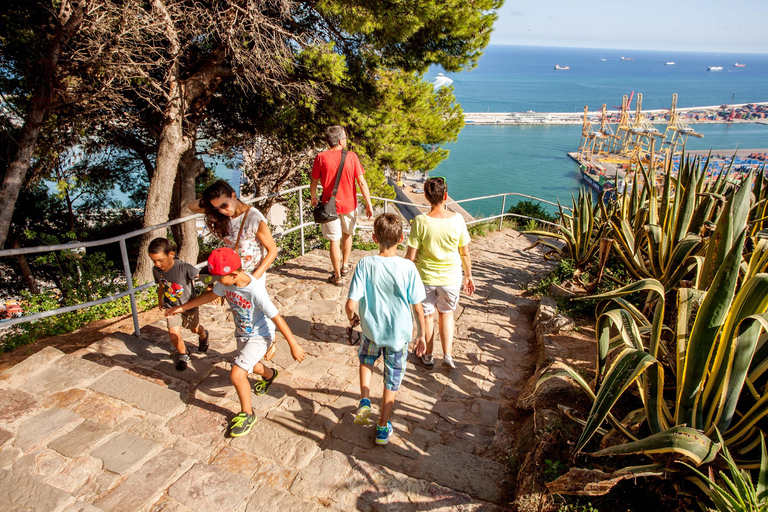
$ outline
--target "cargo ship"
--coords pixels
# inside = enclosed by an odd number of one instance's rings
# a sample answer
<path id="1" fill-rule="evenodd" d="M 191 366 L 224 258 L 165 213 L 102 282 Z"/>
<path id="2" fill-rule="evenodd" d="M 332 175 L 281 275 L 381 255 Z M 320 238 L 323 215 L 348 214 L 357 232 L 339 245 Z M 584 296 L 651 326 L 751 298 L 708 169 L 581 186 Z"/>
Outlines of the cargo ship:
<path id="1" fill-rule="evenodd" d="M 742 68 L 746 66 L 746 64 L 740 63 L 739 64 L 738 62 L 734 64 L 734 67 Z"/>
<path id="2" fill-rule="evenodd" d="M 568 70 L 570 69 L 569 66 L 561 66 L 556 64 L 554 68 L 556 70 Z"/>
<path id="3" fill-rule="evenodd" d="M 722 71 L 723 69 L 723 67 L 719 66 L 711 66 L 707 68 L 707 71 Z"/>

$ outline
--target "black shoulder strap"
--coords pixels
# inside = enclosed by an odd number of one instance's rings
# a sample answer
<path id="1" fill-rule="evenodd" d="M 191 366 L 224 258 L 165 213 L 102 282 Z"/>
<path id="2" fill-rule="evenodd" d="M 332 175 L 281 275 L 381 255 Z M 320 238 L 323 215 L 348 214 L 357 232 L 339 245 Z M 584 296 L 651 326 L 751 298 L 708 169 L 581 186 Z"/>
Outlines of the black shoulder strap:
<path id="1" fill-rule="evenodd" d="M 340 164 L 337 173 L 334 189 L 331 197 L 335 197 L 337 193 L 340 181 L 343 171 L 346 156 L 348 152 L 346 149 L 342 150 Z"/>

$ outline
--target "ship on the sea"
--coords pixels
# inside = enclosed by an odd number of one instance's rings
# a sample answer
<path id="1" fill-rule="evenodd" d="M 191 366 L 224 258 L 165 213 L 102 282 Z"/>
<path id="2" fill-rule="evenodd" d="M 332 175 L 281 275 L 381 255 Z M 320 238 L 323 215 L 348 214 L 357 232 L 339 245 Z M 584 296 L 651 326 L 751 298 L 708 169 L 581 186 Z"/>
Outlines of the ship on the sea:
<path id="1" fill-rule="evenodd" d="M 734 62 L 734 67 L 742 68 L 746 66 L 746 64 L 736 62 L 735 64 Z"/>
<path id="2" fill-rule="evenodd" d="M 557 64 L 556 64 L 554 68 L 556 70 L 568 70 L 570 69 L 569 66 L 561 66 Z"/>
<path id="3" fill-rule="evenodd" d="M 707 71 L 722 71 L 723 69 L 723 67 L 719 66 L 711 66 L 707 68 Z"/>
<path id="4" fill-rule="evenodd" d="M 675 62 L 671 61 L 667 62 L 666 61 L 665 65 L 670 66 L 675 65 Z"/>

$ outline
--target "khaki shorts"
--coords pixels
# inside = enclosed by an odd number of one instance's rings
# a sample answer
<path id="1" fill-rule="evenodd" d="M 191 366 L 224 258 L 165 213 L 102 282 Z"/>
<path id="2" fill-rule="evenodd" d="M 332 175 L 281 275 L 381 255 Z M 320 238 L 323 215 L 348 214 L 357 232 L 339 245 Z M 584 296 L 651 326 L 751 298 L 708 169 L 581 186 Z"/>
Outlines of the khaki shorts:
<path id="1" fill-rule="evenodd" d="M 431 315 L 436 309 L 441 313 L 448 313 L 454 311 L 458 305 L 461 287 L 461 282 L 455 285 L 439 286 L 429 286 L 425 285 L 425 291 L 426 297 L 422 302 L 425 315 Z"/>
<path id="2" fill-rule="evenodd" d="M 179 326 L 191 330 L 196 330 L 199 325 L 199 308 L 194 308 L 192 309 L 166 318 L 168 329 Z"/>
<path id="3" fill-rule="evenodd" d="M 336 220 L 322 224 L 321 227 L 322 233 L 325 238 L 330 241 L 338 241 L 342 238 L 342 233 L 353 235 L 355 229 L 357 217 L 357 208 L 351 212 L 346 214 L 340 214 Z"/>

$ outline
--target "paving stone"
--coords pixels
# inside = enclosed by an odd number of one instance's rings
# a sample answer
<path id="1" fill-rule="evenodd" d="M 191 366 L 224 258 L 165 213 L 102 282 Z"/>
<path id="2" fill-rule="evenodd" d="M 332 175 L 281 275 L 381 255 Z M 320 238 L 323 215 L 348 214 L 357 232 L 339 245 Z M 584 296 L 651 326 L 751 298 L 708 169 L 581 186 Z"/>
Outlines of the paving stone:
<path id="1" fill-rule="evenodd" d="M 217 443 L 227 428 L 227 418 L 219 412 L 209 410 L 199 407 L 188 407 L 185 411 L 168 422 L 168 427 L 172 433 L 181 436 L 194 443 L 202 447 L 210 447 Z M 221 435 L 211 435 L 215 433 Z"/>
<path id="2" fill-rule="evenodd" d="M 7 424 L 12 422 L 24 416 L 37 407 L 38 403 L 34 396 L 28 393 L 11 388 L 12 389 L 5 389 L 0 392 L 0 420 Z"/>
<path id="3" fill-rule="evenodd" d="M 38 352 L 30 356 L 21 362 L 16 364 L 12 367 L 0 373 L 0 382 L 16 386 L 24 382 L 30 377 L 46 367 L 52 362 L 65 355 L 63 352 L 51 346 L 47 346 Z"/>
<path id="4" fill-rule="evenodd" d="M 31 478 L 48 483 L 48 479 L 62 470 L 66 466 L 70 459 L 67 458 L 52 450 L 46 449 L 41 449 L 26 454 L 15 462 L 12 467 L 13 471 Z"/>
<path id="5" fill-rule="evenodd" d="M 9 444 L 1 449 L 0 450 L 0 468 L 7 469 L 11 467 L 15 462 L 23 456 L 23 452 Z"/>
<path id="6" fill-rule="evenodd" d="M 230 377 L 230 370 L 218 367 L 213 369 L 211 373 L 204 378 L 196 388 L 195 398 L 208 401 L 225 398 L 231 395 L 233 391 L 233 386 Z"/>
<path id="7" fill-rule="evenodd" d="M 150 512 L 195 512 L 190 509 L 177 501 L 166 494 L 164 494 L 157 502 L 153 504 L 149 511 Z"/>
<path id="8" fill-rule="evenodd" d="M 197 383 L 203 380 L 205 377 L 213 371 L 215 361 L 202 355 L 195 354 L 195 349 L 188 349 L 191 355 L 188 368 L 180 372 L 175 369 L 175 360 L 162 361 L 153 368 L 163 374 L 191 383 Z"/>
<path id="9" fill-rule="evenodd" d="M 171 417 L 178 413 L 185 405 L 179 392 L 155 385 L 147 381 L 120 371 L 114 371 L 107 374 L 89 386 L 92 390 L 124 401 L 146 411 L 165 417 Z"/>
<path id="10" fill-rule="evenodd" d="M 229 446 L 224 446 L 211 462 L 211 466 L 239 475 L 249 478 L 255 473 L 260 464 L 260 460 L 252 454 Z"/>
<path id="11" fill-rule="evenodd" d="M 264 485 L 261 485 L 249 500 L 246 507 L 246 512 L 261 512 L 265 510 L 284 510 L 294 512 L 313 512 L 326 511 L 326 508 L 316 503 L 305 501 L 287 492 Z"/>
<path id="12" fill-rule="evenodd" d="M 84 387 L 105 373 L 111 370 L 111 368 L 71 355 L 66 355 L 57 359 L 33 378 L 28 380 L 18 388 L 30 393 L 45 396 L 74 387 Z"/>
<path id="13" fill-rule="evenodd" d="M 267 486 L 282 490 L 287 490 L 295 479 L 297 471 L 272 460 L 264 459 L 259 459 L 260 463 L 257 469 L 251 477 L 253 481 L 260 485 Z"/>
<path id="14" fill-rule="evenodd" d="M 81 489 L 92 480 L 92 478 L 100 472 L 102 467 L 102 462 L 98 459 L 88 456 L 84 456 L 73 459 L 67 459 L 67 463 L 59 472 L 54 475 L 44 479 L 45 482 L 67 492 L 74 494 Z"/>
<path id="15" fill-rule="evenodd" d="M 255 484 L 246 478 L 239 475 L 232 474 L 217 468 L 196 463 L 191 469 L 180 478 L 169 488 L 168 493 L 171 497 L 187 507 L 197 512 L 218 512 L 227 510 L 236 510 L 250 494 Z"/>
<path id="16" fill-rule="evenodd" d="M 69 427 L 74 427 L 76 422 L 81 422 L 82 418 L 78 415 L 72 412 L 56 408 L 44 411 L 20 424 L 19 430 L 13 445 L 26 453 L 46 441 L 56 436 L 61 432 Z"/>
<path id="17" fill-rule="evenodd" d="M 501 482 L 506 474 L 506 467 L 496 462 L 465 452 L 441 445 L 434 445 L 428 450 L 429 456 L 422 458 L 419 462 L 418 468 L 408 472 L 412 474 L 418 474 L 420 478 L 463 492 L 475 498 L 494 503 L 498 503 L 502 495 Z"/>
<path id="18" fill-rule="evenodd" d="M 83 501 L 78 501 L 63 510 L 63 512 L 104 512 L 103 510 L 88 503 L 82 502 Z"/>
<path id="19" fill-rule="evenodd" d="M 293 377 L 306 379 L 313 382 L 317 381 L 326 374 L 332 365 L 332 363 L 324 359 L 308 356 L 300 365 L 292 370 Z"/>
<path id="20" fill-rule="evenodd" d="M 473 401 L 471 408 L 471 420 L 486 426 L 494 427 L 498 419 L 500 405 L 499 403 L 482 399 L 478 399 Z"/>
<path id="21" fill-rule="evenodd" d="M 6 442 L 13 438 L 13 434 L 10 432 L 6 430 L 2 429 L 0 429 L 0 447 L 4 446 Z"/>
<path id="22" fill-rule="evenodd" d="M 432 412 L 438 415 L 447 421 L 454 424 L 458 424 L 462 422 L 467 412 L 467 408 L 463 403 L 452 401 L 441 401 L 436 403 L 432 409 Z"/>
<path id="23" fill-rule="evenodd" d="M 293 432 L 268 420 L 263 420 L 253 428 L 249 435 L 233 439 L 231 446 L 247 451 L 261 457 L 275 461 L 293 469 L 300 469 L 306 466 L 310 461 L 320 450 L 316 443 L 306 438 L 296 436 L 297 432 Z"/>
<path id="24" fill-rule="evenodd" d="M 92 456 L 102 459 L 105 469 L 118 474 L 123 475 L 130 473 L 144 461 L 162 449 L 162 445 L 146 439 L 139 437 L 127 432 L 123 432 L 112 438 L 91 453 Z"/>
<path id="25" fill-rule="evenodd" d="M 441 440 L 440 434 L 420 428 L 416 428 L 410 435 L 409 440 L 413 445 L 423 452 L 427 452 L 431 446 L 440 444 Z"/>
<path id="26" fill-rule="evenodd" d="M 134 364 L 137 360 L 148 361 L 152 360 L 159 361 L 168 357 L 169 352 L 168 348 L 159 346 L 149 342 L 145 339 L 125 334 L 120 334 L 119 337 L 115 336 L 108 336 L 90 345 L 89 349 L 102 354 L 112 359 L 116 362 Z"/>
<path id="27" fill-rule="evenodd" d="M 90 481 L 72 494 L 77 498 L 82 501 L 90 503 L 103 496 L 118 485 L 123 479 L 122 477 L 106 470 L 102 470 L 92 474 Z"/>
<path id="28" fill-rule="evenodd" d="M 4 510 L 11 511 L 36 510 L 50 512 L 60 511 L 75 501 L 71 495 L 54 487 L 8 470 L 0 469 L 0 501 Z"/>
<path id="29" fill-rule="evenodd" d="M 340 313 L 343 306 L 339 300 L 312 300 L 306 299 L 304 300 L 298 300 L 293 307 L 293 309 L 300 310 L 304 308 L 311 312 L 312 317 L 320 315 Z"/>
<path id="30" fill-rule="evenodd" d="M 313 403 L 307 400 L 300 400 L 295 397 L 289 397 L 283 399 L 277 407 L 267 412 L 267 418 L 273 422 L 295 432 L 299 432 L 304 431 L 310 421 L 315 415 L 315 407 Z"/>
<path id="31" fill-rule="evenodd" d="M 108 435 L 113 431 L 110 428 L 102 424 L 90 420 L 86 420 L 68 433 L 61 436 L 48 445 L 48 447 L 68 457 L 77 457 L 91 450 L 96 446 Z"/>
<path id="32" fill-rule="evenodd" d="M 314 498 L 321 499 L 328 497 L 333 489 L 343 480 L 352 468 L 353 464 L 347 456 L 339 452 L 331 450 L 324 450 L 319 456 L 312 460 L 309 465 L 298 473 L 290 488 L 290 493 L 307 500 Z"/>
<path id="33" fill-rule="evenodd" d="M 140 411 L 139 415 L 128 417 L 117 426 L 117 430 L 130 432 L 142 438 L 163 444 L 173 436 L 166 424 L 166 419 Z"/>
<path id="34" fill-rule="evenodd" d="M 309 423 L 306 428 L 301 434 L 318 442 L 323 441 L 333 430 L 339 422 L 339 419 L 331 408 L 327 407 L 322 407 Z"/>
<path id="35" fill-rule="evenodd" d="M 183 471 L 188 469 L 187 456 L 175 450 L 165 449 L 147 462 L 110 493 L 98 500 L 93 504 L 106 511 L 119 512 L 131 512 L 142 509 L 153 498 L 162 492 L 169 483 Z"/>

